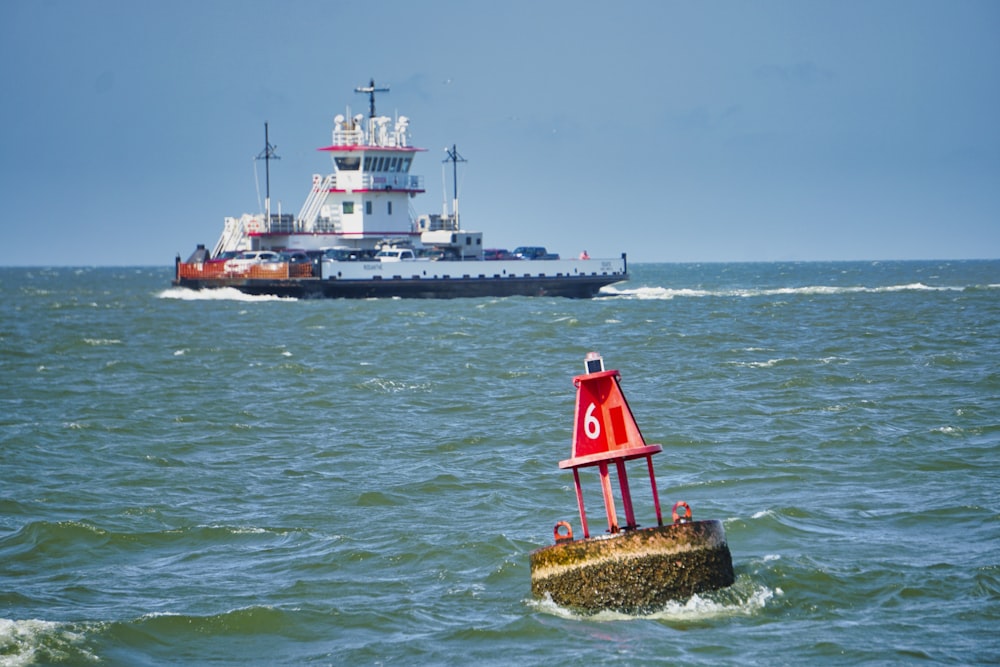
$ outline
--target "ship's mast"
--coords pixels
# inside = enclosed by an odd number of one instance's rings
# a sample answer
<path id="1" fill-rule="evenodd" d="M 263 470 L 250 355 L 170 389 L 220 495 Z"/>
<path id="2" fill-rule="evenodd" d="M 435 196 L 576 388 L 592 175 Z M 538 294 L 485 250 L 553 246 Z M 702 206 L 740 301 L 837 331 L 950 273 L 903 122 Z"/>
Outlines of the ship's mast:
<path id="1" fill-rule="evenodd" d="M 266 181 L 266 196 L 265 200 L 266 224 L 268 227 L 271 221 L 270 214 L 269 172 L 269 163 L 271 159 L 281 159 L 275 154 L 276 146 L 272 146 L 269 141 L 268 127 L 268 123 L 265 121 L 265 149 L 256 157 L 257 161 L 262 159 L 265 161 Z"/>
<path id="2" fill-rule="evenodd" d="M 373 77 L 368 86 L 356 87 L 355 92 L 369 95 L 370 109 L 370 113 L 369 118 L 373 119 L 376 117 L 375 106 L 375 92 L 389 92 L 389 88 L 387 87 L 380 88 L 376 86 Z"/>
<path id="3" fill-rule="evenodd" d="M 445 149 L 448 156 L 442 163 L 452 162 L 453 168 L 453 210 L 454 222 L 457 229 L 459 216 L 458 205 L 458 200 L 457 163 L 468 161 L 458 153 L 456 145 L 454 143 L 451 149 Z"/>

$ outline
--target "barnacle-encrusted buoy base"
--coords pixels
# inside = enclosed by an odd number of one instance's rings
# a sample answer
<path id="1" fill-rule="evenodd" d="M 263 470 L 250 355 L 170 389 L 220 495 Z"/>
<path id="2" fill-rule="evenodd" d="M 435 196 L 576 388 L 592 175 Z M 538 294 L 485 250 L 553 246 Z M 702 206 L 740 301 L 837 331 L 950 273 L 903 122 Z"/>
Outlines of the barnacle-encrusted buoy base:
<path id="1" fill-rule="evenodd" d="M 633 614 L 649 613 L 660 609 L 669 601 L 686 599 L 695 594 L 730 586 L 735 580 L 731 556 L 721 521 L 710 520 L 679 523 L 657 527 L 625 531 L 613 535 L 565 542 L 533 551 L 530 557 L 532 592 L 537 598 L 547 595 L 558 605 L 587 612 L 610 610 Z"/>

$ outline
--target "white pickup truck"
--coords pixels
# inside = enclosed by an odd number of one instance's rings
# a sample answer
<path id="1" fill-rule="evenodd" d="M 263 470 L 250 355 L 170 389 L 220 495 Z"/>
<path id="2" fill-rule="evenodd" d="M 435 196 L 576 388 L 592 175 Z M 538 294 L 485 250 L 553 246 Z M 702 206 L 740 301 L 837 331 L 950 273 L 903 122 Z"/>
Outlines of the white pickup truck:
<path id="1" fill-rule="evenodd" d="M 416 261 L 418 259 L 412 249 L 408 248 L 386 248 L 376 254 L 376 259 L 382 262 Z"/>
<path id="2" fill-rule="evenodd" d="M 247 271 L 252 265 L 273 262 L 279 262 L 281 259 L 278 253 L 271 251 L 246 251 L 232 259 L 227 260 L 224 266 L 224 270 L 229 273 L 237 273 Z"/>

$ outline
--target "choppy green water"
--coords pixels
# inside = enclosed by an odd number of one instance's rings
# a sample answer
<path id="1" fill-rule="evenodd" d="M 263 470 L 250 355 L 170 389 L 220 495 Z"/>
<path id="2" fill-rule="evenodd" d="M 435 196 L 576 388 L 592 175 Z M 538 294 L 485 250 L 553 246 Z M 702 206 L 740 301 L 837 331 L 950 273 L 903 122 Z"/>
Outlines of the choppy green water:
<path id="1" fill-rule="evenodd" d="M 800 264 L 638 265 L 631 281 L 594 300 L 284 301 L 170 290 L 170 269 L 0 269 L 0 665 L 326 664 L 989 664 L 1000 656 L 1000 261 Z M 556 520 L 578 521 L 571 474 L 556 467 L 570 452 L 575 376 L 590 349 L 623 374 L 622 385 L 646 439 L 665 447 L 655 460 L 662 501 L 687 500 L 697 518 L 723 519 L 738 576 L 732 589 L 677 604 L 647 617 L 581 617 L 531 598 L 528 553 L 549 543 Z M 651 502 L 636 494 L 638 520 L 650 524 Z M 599 491 L 584 471 L 590 510 L 599 509 Z"/>

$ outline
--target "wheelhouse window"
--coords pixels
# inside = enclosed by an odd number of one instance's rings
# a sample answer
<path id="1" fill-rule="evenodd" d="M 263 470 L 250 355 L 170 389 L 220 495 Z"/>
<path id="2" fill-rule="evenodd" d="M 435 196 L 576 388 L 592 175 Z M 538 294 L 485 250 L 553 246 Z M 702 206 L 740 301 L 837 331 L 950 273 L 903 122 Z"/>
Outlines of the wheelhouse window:
<path id="1" fill-rule="evenodd" d="M 361 158 L 357 156 L 351 157 L 336 157 L 335 162 L 338 170 L 345 171 L 355 171 L 359 169 L 361 164 Z"/>

